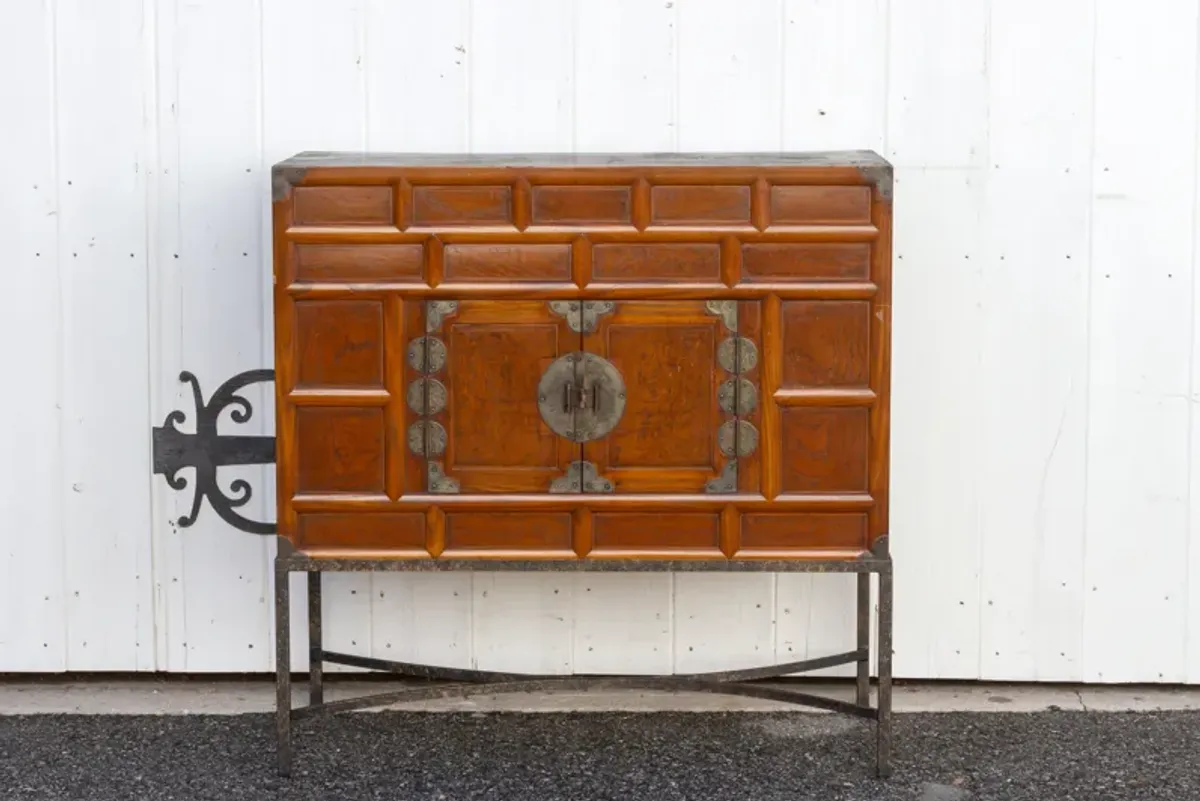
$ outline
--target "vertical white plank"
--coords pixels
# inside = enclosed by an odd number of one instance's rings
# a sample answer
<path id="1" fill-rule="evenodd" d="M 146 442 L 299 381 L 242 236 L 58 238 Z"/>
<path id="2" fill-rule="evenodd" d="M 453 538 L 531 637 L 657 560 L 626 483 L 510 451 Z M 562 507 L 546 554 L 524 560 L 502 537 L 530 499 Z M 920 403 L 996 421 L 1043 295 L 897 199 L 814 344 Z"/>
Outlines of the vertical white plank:
<path id="1" fill-rule="evenodd" d="M 1097 3 L 1091 303 L 1084 675 L 1092 681 L 1182 681 L 1185 677 L 1187 561 L 1189 371 L 1192 324 L 1192 269 L 1195 219 L 1197 4 L 1183 0 L 1157 4 L 1155 13 L 1115 0 Z"/>
<path id="2" fill-rule="evenodd" d="M 956 166 L 982 164 L 985 160 L 987 100 L 987 14 L 988 0 L 908 0 L 891 4 L 890 19 L 888 119 L 888 157 L 900 166 Z"/>
<path id="3" fill-rule="evenodd" d="M 190 387 L 177 379 L 184 369 L 196 375 L 207 400 L 222 382 L 243 371 L 265 367 L 261 360 L 265 305 L 263 273 L 270 270 L 270 249 L 263 246 L 259 119 L 260 17 L 256 3 L 225 2 L 212 4 L 164 5 L 159 16 L 160 158 L 163 169 L 158 181 L 159 341 L 155 394 L 159 394 L 159 423 L 169 408 L 179 408 L 189 419 L 179 428 L 194 432 L 196 416 Z M 265 539 L 230 527 L 205 501 L 195 524 L 185 528 L 169 523 L 190 512 L 195 471 L 188 471 L 189 489 L 170 494 L 161 521 L 156 519 L 156 537 L 167 541 L 158 565 L 170 576 L 169 590 L 163 597 L 168 633 L 165 650 L 171 669 L 191 671 L 266 671 L 270 665 L 270 612 Z M 219 467 L 216 479 L 227 494 L 233 481 L 243 479 L 252 487 L 252 501 L 236 511 L 251 520 L 273 520 L 274 512 L 263 466 Z M 253 416 L 245 425 L 234 422 L 226 410 L 219 422 L 220 434 L 267 435 L 274 433 L 269 385 L 251 386 L 241 393 L 253 404 Z"/>
<path id="4" fill-rule="evenodd" d="M 529 151 L 570 151 L 573 147 L 574 62 L 573 58 L 574 4 L 549 0 L 474 0 L 471 4 L 471 44 L 467 51 L 470 81 L 470 149 L 475 152 Z M 473 662 L 482 669 L 506 669 L 548 673 L 570 672 L 572 643 L 571 624 L 575 578 L 568 574 L 521 573 L 499 576 L 477 573 L 474 578 L 472 632 Z"/>
<path id="5" fill-rule="evenodd" d="M 678 3 L 679 97 L 679 148 L 686 151 L 779 150 L 782 144 L 783 2 L 775 0 L 744 4 L 736 14 L 727 13 L 724 4 L 708 1 Z M 682 574 L 674 577 L 674 669 L 679 672 L 765 664 L 774 661 L 774 637 L 776 576 L 749 574 L 734 575 Z"/>
<path id="6" fill-rule="evenodd" d="M 5 188 L 0 194 L 0 256 L 4 262 L 6 289 L 0 317 L 0 362 L 15 380 L 11 390 L 0 394 L 0 416 L 10 422 L 0 434 L 0 552 L 0 671 L 59 671 L 66 668 L 62 486 L 60 292 L 58 248 L 59 205 L 56 172 L 56 124 L 54 6 L 44 3 L 19 3 L 5 12 L 5 24 L 0 25 L 0 77 L 0 102 L 7 119 L 0 127 L 0 150 L 17 157 L 6 159 Z"/>
<path id="7" fill-rule="evenodd" d="M 574 49 L 573 3 L 560 0 L 473 0 L 471 7 L 471 45 L 469 49 L 471 111 L 469 144 L 473 152 L 532 151 L 569 151 L 573 149 Z"/>
<path id="8" fill-rule="evenodd" d="M 460 152 L 467 148 L 469 43 L 470 23 L 468 0 L 442 0 L 434 4 L 418 0 L 369 0 L 366 10 L 366 62 L 367 144 L 371 150 L 398 150 Z"/>
<path id="9" fill-rule="evenodd" d="M 786 0 L 785 11 L 783 90 L 783 141 L 788 150 L 854 149 L 863 148 L 884 152 L 887 104 L 888 0 L 844 0 L 832 3 L 821 0 Z"/>
<path id="10" fill-rule="evenodd" d="M 582 152 L 673 150 L 676 137 L 676 8 L 672 2 L 650 3 L 633 1 L 580 0 L 576 25 L 575 146 Z M 672 663 L 671 620 L 672 578 L 657 574 L 581 574 L 576 577 L 574 597 L 574 670 L 583 673 L 670 673 Z"/>
<path id="11" fill-rule="evenodd" d="M 980 678 L 991 680 L 1076 680 L 1082 678 L 1083 556 L 1087 402 L 1087 364 L 1092 52 L 1094 31 L 1091 0 L 1048 4 L 1030 0 L 991 4 L 989 160 L 984 212 L 987 259 L 983 285 L 982 353 L 981 530 Z"/>
<path id="12" fill-rule="evenodd" d="M 147 289 L 147 173 L 155 166 L 149 161 L 146 106 L 154 102 L 143 58 L 154 26 L 144 15 L 141 0 L 121 0 L 103 4 L 67 0 L 58 5 L 56 61 L 59 148 L 60 254 L 64 266 L 63 337 L 64 346 L 65 566 L 68 626 L 67 664 L 73 670 L 153 668 L 154 648 L 151 558 Z"/>
<path id="13" fill-rule="evenodd" d="M 478 572 L 474 577 L 472 666 L 478 669 L 525 672 L 549 675 L 570 673 L 572 669 L 571 631 L 573 622 L 572 605 L 574 578 L 570 573 L 506 573 Z"/>
<path id="14" fill-rule="evenodd" d="M 1200 414 L 1200 320 L 1197 316 L 1200 312 L 1200 136 L 1196 136 L 1195 170 L 1193 194 L 1192 306 L 1192 337 L 1189 417 L 1190 445 L 1189 461 L 1188 566 L 1187 652 L 1185 656 L 1187 664 L 1187 684 L 1200 684 Z M 1200 84 L 1197 85 L 1196 112 L 1200 116 Z"/>
<path id="15" fill-rule="evenodd" d="M 468 75 L 470 22 L 468 0 L 450 0 L 433 4 L 412 0 L 373 0 L 368 4 L 366 29 L 367 147 L 372 150 L 463 152 L 468 148 Z M 461 572 L 414 574 L 383 572 L 372 576 L 371 614 L 372 624 L 371 654 L 379 658 L 466 667 L 471 661 L 471 573 Z M 407 42 L 405 47 L 393 46 L 399 39 Z"/>
<path id="16" fill-rule="evenodd" d="M 855 0 L 831 4 L 820 0 L 786 0 L 783 66 L 783 148 L 792 151 L 867 148 L 885 152 L 887 80 L 887 0 Z M 856 647 L 856 580 L 853 575 L 779 574 L 777 596 L 776 656 L 779 662 L 825 655 Z M 807 673 L 811 676 L 853 676 L 853 664 Z"/>
<path id="17" fill-rule="evenodd" d="M 769 0 L 740 4 L 736 13 L 730 13 L 728 5 L 717 0 L 692 0 L 677 3 L 679 10 L 678 30 L 679 68 L 679 147 L 683 150 L 772 150 L 780 147 L 782 110 L 781 106 L 783 19 L 783 0 Z"/>
<path id="18" fill-rule="evenodd" d="M 977 678 L 979 671 L 980 483 L 979 412 L 982 403 L 981 324 L 983 249 L 982 232 L 985 192 L 977 170 L 901 170 L 895 185 L 894 294 L 892 430 L 891 547 L 896 570 L 895 671 L 901 677 Z"/>
<path id="19" fill-rule="evenodd" d="M 263 161 L 265 167 L 302 150 L 362 150 L 365 144 L 365 30 L 362 0 L 333 4 L 309 0 L 262 0 L 262 51 L 263 55 L 262 112 Z M 323 585 L 324 644 L 327 649 L 363 653 L 371 639 L 371 617 L 361 604 L 371 602 L 371 578 L 369 574 L 326 574 Z M 304 575 L 292 574 L 292 664 L 299 669 L 307 666 L 305 615 L 306 593 Z M 270 242 L 269 177 L 262 175 L 259 182 L 259 196 L 263 205 L 263 242 Z M 330 666 L 330 670 L 352 671 L 357 669 Z"/>
<path id="20" fill-rule="evenodd" d="M 575 147 L 582 152 L 673 150 L 676 136 L 676 4 L 669 2 L 648 3 L 641 0 L 579 0 L 576 24 L 575 62 L 577 71 L 575 97 Z"/>

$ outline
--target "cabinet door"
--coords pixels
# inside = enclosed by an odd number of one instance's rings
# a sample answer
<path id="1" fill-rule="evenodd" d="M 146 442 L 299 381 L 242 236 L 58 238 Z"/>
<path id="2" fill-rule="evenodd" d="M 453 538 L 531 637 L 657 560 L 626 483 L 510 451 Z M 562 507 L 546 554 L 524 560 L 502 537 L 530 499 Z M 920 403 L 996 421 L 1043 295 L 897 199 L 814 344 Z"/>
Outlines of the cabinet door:
<path id="1" fill-rule="evenodd" d="M 616 374 L 614 379 L 597 379 L 601 387 L 617 381 L 615 408 L 608 413 L 603 394 L 595 392 L 602 427 L 584 445 L 584 463 L 592 465 L 608 491 L 619 493 L 690 493 L 735 492 L 738 486 L 736 456 L 737 416 L 734 395 L 736 391 L 732 360 L 737 353 L 737 301 L 682 300 L 678 301 L 607 301 L 591 321 L 585 315 L 583 347 L 588 358 L 597 357 L 595 370 L 606 369 Z M 729 371 L 720 364 L 727 355 Z"/>
<path id="2" fill-rule="evenodd" d="M 426 301 L 426 335 L 420 342 L 410 344 L 410 358 L 423 358 L 426 376 L 411 391 L 410 406 L 423 412 L 422 431 L 409 434 L 417 440 L 425 436 L 428 493 L 538 493 L 573 490 L 556 483 L 581 457 L 581 445 L 552 431 L 539 410 L 539 388 L 546 373 L 561 372 L 566 356 L 578 352 L 581 334 L 571 328 L 572 314 L 559 314 L 547 301 L 493 300 Z M 573 424 L 570 405 L 558 399 L 557 411 L 565 427 Z"/>

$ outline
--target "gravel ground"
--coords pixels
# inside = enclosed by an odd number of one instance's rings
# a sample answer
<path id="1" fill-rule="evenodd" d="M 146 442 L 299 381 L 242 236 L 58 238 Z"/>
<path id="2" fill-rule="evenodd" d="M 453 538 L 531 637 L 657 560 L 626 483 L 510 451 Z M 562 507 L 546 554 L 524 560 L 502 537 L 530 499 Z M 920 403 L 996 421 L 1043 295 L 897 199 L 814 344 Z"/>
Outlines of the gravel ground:
<path id="1" fill-rule="evenodd" d="M 208 716 L 50 715 L 0 717 L 0 799 L 111 800 L 365 799 L 562 801 L 612 799 L 622 801 L 761 801 L 919 799 L 923 801 L 1006 800 L 1200 799 L 1200 712 L 1033 712 L 897 714 L 894 776 L 884 782 L 872 776 L 873 724 L 830 714 L 794 713 L 353 713 L 299 723 L 295 728 L 296 765 L 291 780 L 275 776 L 272 717 L 260 714 Z"/>

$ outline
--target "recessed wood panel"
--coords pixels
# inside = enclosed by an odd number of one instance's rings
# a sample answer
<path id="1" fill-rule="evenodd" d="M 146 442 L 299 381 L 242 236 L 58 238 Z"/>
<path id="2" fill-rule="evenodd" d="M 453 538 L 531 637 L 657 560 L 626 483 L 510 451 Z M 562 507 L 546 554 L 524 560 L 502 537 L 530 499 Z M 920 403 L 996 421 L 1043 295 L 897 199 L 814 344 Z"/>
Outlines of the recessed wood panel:
<path id="1" fill-rule="evenodd" d="M 375 300 L 304 300 L 295 302 L 297 360 L 297 387 L 383 387 L 383 303 Z"/>
<path id="2" fill-rule="evenodd" d="M 391 186 L 320 186 L 295 188 L 293 198 L 294 222 L 299 225 L 393 225 L 393 190 Z"/>
<path id="3" fill-rule="evenodd" d="M 300 493 L 384 493 L 384 412 L 378 408 L 299 407 L 295 410 L 298 459 L 296 488 Z"/>
<path id="4" fill-rule="evenodd" d="M 615 551 L 636 551 L 679 550 L 719 552 L 719 515 L 707 513 L 624 513 L 596 512 L 592 514 L 593 536 L 592 552 Z"/>
<path id="5" fill-rule="evenodd" d="M 603 243 L 594 246 L 592 252 L 592 274 L 594 280 L 634 282 L 679 280 L 693 282 L 718 281 L 720 274 L 720 245 L 713 243 L 678 244 L 665 243 L 644 244 Z"/>
<path id="6" fill-rule="evenodd" d="M 295 279 L 299 281 L 330 282 L 420 281 L 423 273 L 424 248 L 422 244 L 377 244 L 331 245 L 303 244 L 295 246 Z"/>
<path id="7" fill-rule="evenodd" d="M 512 220 L 512 190 L 509 185 L 495 186 L 414 186 L 412 192 L 412 224 L 420 226 L 491 225 L 511 224 Z"/>
<path id="8" fill-rule="evenodd" d="M 783 337 L 783 387 L 866 387 L 869 375 L 870 302 L 865 301 L 846 301 L 819 300 L 815 301 L 784 301 L 782 305 Z"/>
<path id="9" fill-rule="evenodd" d="M 446 475 L 458 482 L 462 493 L 547 492 L 553 480 L 565 474 L 569 463 L 580 458 L 580 446 L 554 433 L 542 419 L 538 406 L 538 386 L 545 369 L 563 354 L 580 349 L 580 334 L 570 329 L 565 318 L 554 314 L 545 301 L 461 300 L 456 311 L 429 334 L 444 341 L 447 354 L 444 367 L 434 377 L 445 384 L 446 407 L 429 416 L 447 430 L 447 444 L 442 459 Z"/>
<path id="10" fill-rule="evenodd" d="M 793 186 L 773 186 L 770 191 L 771 211 L 771 225 L 865 224 L 870 222 L 871 189 L 865 186 L 841 186 L 797 185 Z"/>
<path id="11" fill-rule="evenodd" d="M 750 219 L 751 195 L 749 186 L 661 186 L 651 187 L 651 220 L 655 225 L 749 224 Z"/>
<path id="12" fill-rule="evenodd" d="M 590 224 L 628 224 L 631 220 L 631 189 L 627 186 L 535 186 L 532 190 L 532 223 L 539 224 L 575 225 Z"/>
<path id="13" fill-rule="evenodd" d="M 825 280 L 867 280 L 870 276 L 870 245 L 866 243 L 748 243 L 743 245 L 742 260 L 742 280 L 748 282 L 762 281 L 779 282 Z"/>
<path id="14" fill-rule="evenodd" d="M 741 520 L 740 551 L 779 551 L 809 548 L 848 549 L 866 547 L 868 516 L 862 513 L 744 513 Z"/>
<path id="15" fill-rule="evenodd" d="M 489 512 L 471 513 L 447 512 L 445 526 L 446 548 L 442 556 L 461 551 L 519 551 L 572 553 L 572 515 L 568 512 L 542 513 L 521 512 L 505 513 Z"/>
<path id="16" fill-rule="evenodd" d="M 726 335 L 722 318 L 710 312 L 703 301 L 621 301 L 616 302 L 612 313 L 600 316 L 596 329 L 584 335 L 584 349 L 608 360 L 619 372 L 625 385 L 624 412 L 608 436 L 584 444 L 584 459 L 597 465 L 598 473 L 612 481 L 617 493 L 650 492 L 704 492 L 707 481 L 719 476 L 726 460 L 716 442 L 719 428 L 727 418 L 718 405 L 717 389 L 721 378 L 716 359 L 717 347 Z"/>
<path id="17" fill-rule="evenodd" d="M 868 423 L 868 410 L 864 408 L 800 408 L 781 409 L 781 421 L 783 437 L 781 489 L 785 492 L 862 492 L 867 491 Z"/>
<path id="18" fill-rule="evenodd" d="M 522 281 L 543 282 L 566 281 L 571 278 L 571 246 L 567 244 L 515 245 L 482 245 L 450 244 L 444 247 L 444 259 L 445 282 L 518 282 Z"/>
<path id="19" fill-rule="evenodd" d="M 298 516 L 297 545 L 303 549 L 333 548 L 344 549 L 418 551 L 425 553 L 425 514 L 420 512 L 386 513 L 357 512 L 353 513 L 308 513 Z"/>

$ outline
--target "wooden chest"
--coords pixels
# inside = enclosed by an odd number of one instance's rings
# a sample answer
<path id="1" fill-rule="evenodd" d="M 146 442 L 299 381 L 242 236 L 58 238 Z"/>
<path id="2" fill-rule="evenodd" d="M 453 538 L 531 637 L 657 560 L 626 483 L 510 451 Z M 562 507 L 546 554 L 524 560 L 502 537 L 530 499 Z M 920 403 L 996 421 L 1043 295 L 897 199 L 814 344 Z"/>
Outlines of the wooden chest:
<path id="1" fill-rule="evenodd" d="M 274 176 L 274 291 L 279 534 L 308 556 L 415 559 L 636 560 L 854 559 L 875 547 L 888 532 L 891 166 L 870 151 L 798 154 L 459 156 L 303 153 L 276 165 Z"/>

